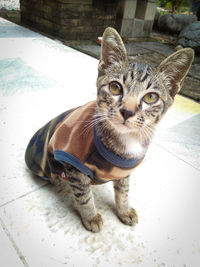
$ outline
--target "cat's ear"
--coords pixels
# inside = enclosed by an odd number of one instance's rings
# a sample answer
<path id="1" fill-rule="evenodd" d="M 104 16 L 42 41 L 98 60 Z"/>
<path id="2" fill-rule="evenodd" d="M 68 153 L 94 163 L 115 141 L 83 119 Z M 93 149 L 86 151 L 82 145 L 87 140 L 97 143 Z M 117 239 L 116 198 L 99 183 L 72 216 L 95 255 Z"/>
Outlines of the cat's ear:
<path id="1" fill-rule="evenodd" d="M 172 97 L 174 97 L 180 90 L 183 84 L 184 79 L 187 74 L 192 63 L 194 58 L 194 51 L 190 48 L 184 48 L 174 53 L 168 57 L 163 61 L 161 63 L 158 68 L 159 75 L 162 75 L 162 79 L 165 85 L 169 88 L 169 92 Z"/>
<path id="2" fill-rule="evenodd" d="M 125 62 L 126 63 L 128 62 L 126 50 L 122 40 L 120 36 L 114 28 L 109 27 L 104 31 L 101 46 L 101 53 L 99 65 L 98 69 L 99 71 L 99 75 L 105 74 L 106 72 L 110 70 L 114 67 L 118 67 L 123 66 Z"/>

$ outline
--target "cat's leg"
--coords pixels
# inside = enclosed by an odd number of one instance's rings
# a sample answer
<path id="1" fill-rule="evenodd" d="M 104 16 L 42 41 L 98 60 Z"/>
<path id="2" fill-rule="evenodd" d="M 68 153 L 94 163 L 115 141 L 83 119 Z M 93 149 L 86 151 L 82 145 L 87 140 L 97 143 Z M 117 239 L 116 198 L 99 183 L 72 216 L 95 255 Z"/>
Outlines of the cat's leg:
<path id="1" fill-rule="evenodd" d="M 81 217 L 83 224 L 86 228 L 88 230 L 94 232 L 99 232 L 101 229 L 103 225 L 103 221 L 100 214 L 97 214 L 96 211 L 94 203 L 93 196 L 91 189 L 91 181 L 89 177 L 77 171 L 71 171 L 68 175 L 68 181 L 74 196 L 75 202 L 75 207 L 78 211 Z"/>
<path id="2" fill-rule="evenodd" d="M 129 194 L 129 177 L 127 177 L 125 178 L 120 180 L 114 181 L 115 200 L 117 212 L 117 214 L 120 219 L 124 224 L 131 225 L 135 225 L 138 221 L 138 217 L 136 212 L 133 208 L 129 207 L 128 192 Z"/>

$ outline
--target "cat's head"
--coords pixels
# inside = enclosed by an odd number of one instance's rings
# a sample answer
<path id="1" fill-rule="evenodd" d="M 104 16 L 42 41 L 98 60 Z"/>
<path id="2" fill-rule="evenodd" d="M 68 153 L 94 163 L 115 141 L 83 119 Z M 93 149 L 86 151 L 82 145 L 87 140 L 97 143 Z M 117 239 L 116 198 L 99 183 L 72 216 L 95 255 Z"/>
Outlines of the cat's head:
<path id="1" fill-rule="evenodd" d="M 128 133 L 150 135 L 156 125 L 173 102 L 174 96 L 178 93 L 182 86 L 185 77 L 192 63 L 194 56 L 193 50 L 189 48 L 182 49 L 174 53 L 168 57 L 161 63 L 156 70 L 147 65 L 134 62 L 131 65 L 128 61 L 126 50 L 121 38 L 115 29 L 108 27 L 103 34 L 101 54 L 98 70 L 97 87 L 97 115 L 104 124 L 117 132 L 124 134 Z"/>

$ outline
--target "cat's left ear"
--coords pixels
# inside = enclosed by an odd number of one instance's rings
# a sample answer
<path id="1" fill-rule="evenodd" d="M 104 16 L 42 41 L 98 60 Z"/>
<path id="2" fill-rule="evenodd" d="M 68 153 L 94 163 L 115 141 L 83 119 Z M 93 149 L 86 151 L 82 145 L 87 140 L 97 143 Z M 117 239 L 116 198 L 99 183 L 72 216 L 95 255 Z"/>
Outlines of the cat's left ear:
<path id="1" fill-rule="evenodd" d="M 113 28 L 109 27 L 104 31 L 103 35 L 101 47 L 101 53 L 99 65 L 98 70 L 99 70 L 99 74 L 100 76 L 104 74 L 108 71 L 112 69 L 114 67 L 119 67 L 123 66 L 123 64 L 128 62 L 126 50 L 122 40 L 120 36 L 116 30 Z"/>
<path id="2" fill-rule="evenodd" d="M 190 48 L 184 48 L 174 53 L 168 57 L 163 61 L 161 63 L 158 68 L 158 75 L 161 75 L 163 81 L 165 85 L 169 88 L 169 92 L 172 97 L 174 97 L 180 90 L 183 84 L 184 79 L 187 74 L 192 63 L 194 58 L 194 51 Z"/>

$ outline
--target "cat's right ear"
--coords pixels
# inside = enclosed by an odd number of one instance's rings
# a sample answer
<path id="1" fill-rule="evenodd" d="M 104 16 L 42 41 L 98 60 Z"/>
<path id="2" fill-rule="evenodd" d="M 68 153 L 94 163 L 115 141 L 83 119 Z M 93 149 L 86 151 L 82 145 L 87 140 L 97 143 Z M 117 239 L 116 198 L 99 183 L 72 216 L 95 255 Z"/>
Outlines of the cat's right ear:
<path id="1" fill-rule="evenodd" d="M 126 50 L 122 40 L 120 36 L 116 30 L 113 28 L 109 27 L 104 31 L 103 35 L 101 47 L 101 53 L 99 65 L 98 69 L 99 71 L 99 76 L 103 75 L 110 71 L 111 70 L 116 67 L 121 68 L 124 64 L 128 62 Z"/>

